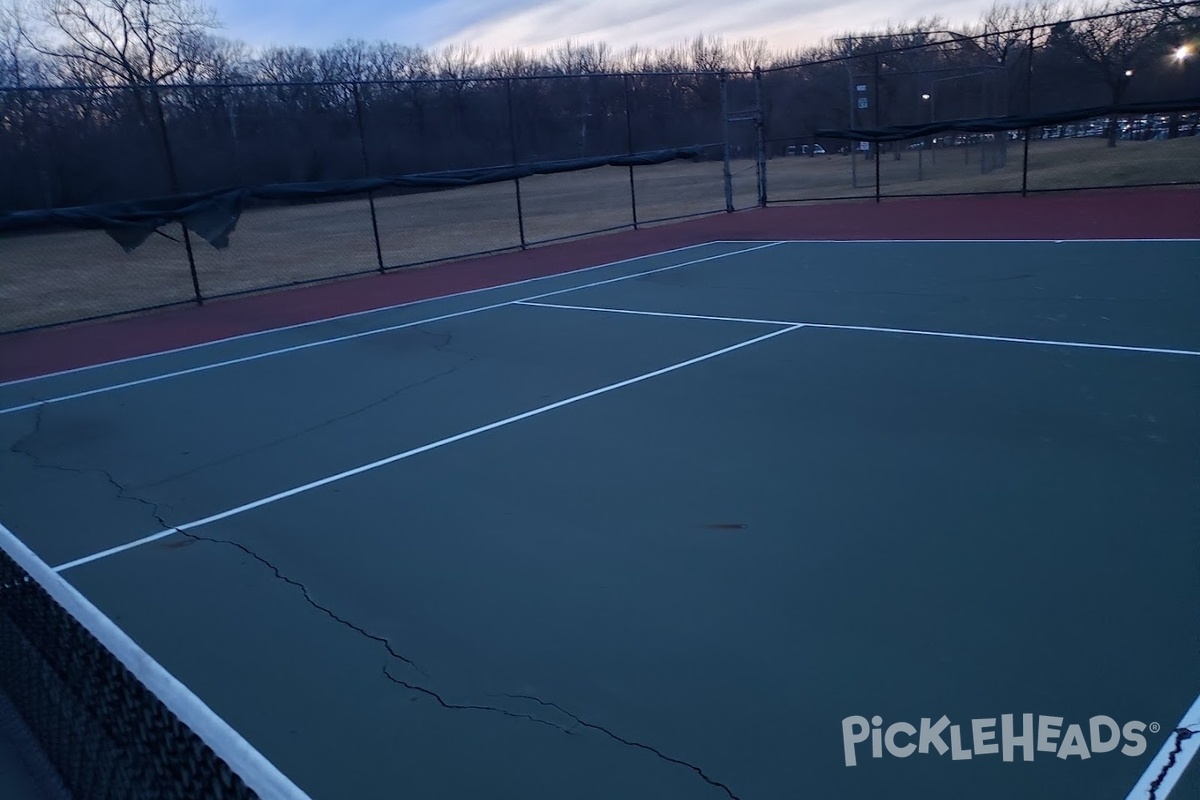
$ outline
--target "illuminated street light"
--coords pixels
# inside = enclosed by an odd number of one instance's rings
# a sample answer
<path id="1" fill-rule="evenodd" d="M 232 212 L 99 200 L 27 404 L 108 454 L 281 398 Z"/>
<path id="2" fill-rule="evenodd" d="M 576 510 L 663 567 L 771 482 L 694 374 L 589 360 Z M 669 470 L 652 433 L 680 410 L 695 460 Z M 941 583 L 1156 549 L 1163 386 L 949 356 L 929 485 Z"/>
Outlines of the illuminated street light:
<path id="1" fill-rule="evenodd" d="M 1125 77 L 1132 77 L 1134 73 L 1135 72 L 1131 69 L 1127 69 L 1124 73 Z"/>
<path id="2" fill-rule="evenodd" d="M 1192 48 L 1188 45 L 1182 45 L 1175 50 L 1173 54 L 1174 59 L 1178 62 L 1183 62 L 1194 54 Z"/>
<path id="3" fill-rule="evenodd" d="M 932 96 L 928 93 L 924 93 L 921 95 L 921 99 L 925 100 L 929 100 Z"/>

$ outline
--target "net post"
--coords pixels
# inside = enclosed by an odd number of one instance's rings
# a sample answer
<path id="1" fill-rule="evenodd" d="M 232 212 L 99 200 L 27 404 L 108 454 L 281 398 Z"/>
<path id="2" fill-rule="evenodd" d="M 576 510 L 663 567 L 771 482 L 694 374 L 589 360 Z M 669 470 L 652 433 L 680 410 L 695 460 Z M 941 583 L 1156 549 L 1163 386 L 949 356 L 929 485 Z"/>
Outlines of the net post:
<path id="1" fill-rule="evenodd" d="M 876 129 L 880 128 L 880 112 L 879 108 L 880 88 L 880 59 L 877 52 L 873 57 L 874 87 L 874 120 Z M 874 158 L 875 188 L 875 199 L 877 203 L 881 202 L 881 168 L 880 164 L 881 158 L 880 141 L 873 142 Z"/>
<path id="2" fill-rule="evenodd" d="M 766 121 L 763 86 L 763 78 L 761 66 L 755 65 L 754 71 L 756 114 L 758 191 L 758 206 L 765 209 L 767 203 L 766 140 L 765 131 Z"/>
<path id="3" fill-rule="evenodd" d="M 158 84 L 151 84 L 150 89 L 156 116 L 168 174 L 169 189 L 172 194 L 179 194 L 180 187 L 173 149 L 165 119 L 165 115 Z M 181 218 L 180 225 L 196 305 L 203 305 L 204 300 L 202 292 L 189 231 L 185 222 Z"/>
<path id="4" fill-rule="evenodd" d="M 360 83 L 356 80 L 353 84 L 353 93 L 362 164 L 365 178 L 371 178 L 371 170 L 368 150 L 367 146 L 363 103 L 361 98 Z M 382 274 L 386 271 L 383 259 L 376 208 L 373 189 L 367 191 L 375 250 L 377 259 L 377 269 Z"/>
<path id="5" fill-rule="evenodd" d="M 518 162 L 513 96 L 512 86 L 513 78 L 506 78 L 505 84 L 510 146 L 510 159 L 513 166 L 517 166 Z M 520 180 L 518 176 L 512 180 L 515 188 L 515 195 L 519 240 L 521 250 L 527 249 L 526 235 L 524 225 Z"/>
<path id="6" fill-rule="evenodd" d="M 733 201 L 731 159 L 731 131 L 729 115 L 728 76 L 723 69 L 719 76 L 723 125 L 723 185 L 725 197 L 726 213 L 732 213 L 734 209 Z"/>
<path id="7" fill-rule="evenodd" d="M 634 152 L 634 142 L 633 138 L 630 102 L 631 104 L 630 75 L 626 72 L 622 75 L 623 83 L 627 146 L 628 154 L 632 156 Z M 631 163 L 628 168 L 632 220 L 634 230 L 638 230 L 639 226 L 638 218 L 634 167 Z"/>

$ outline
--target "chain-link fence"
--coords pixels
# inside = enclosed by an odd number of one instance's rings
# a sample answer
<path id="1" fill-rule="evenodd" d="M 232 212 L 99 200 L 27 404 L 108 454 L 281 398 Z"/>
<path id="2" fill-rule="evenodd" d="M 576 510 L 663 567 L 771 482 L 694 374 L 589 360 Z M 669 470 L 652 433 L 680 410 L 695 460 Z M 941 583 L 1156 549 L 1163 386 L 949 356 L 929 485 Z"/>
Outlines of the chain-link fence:
<path id="1" fill-rule="evenodd" d="M 0 270 L 0 331 L 10 331 L 509 250 L 714 212 L 813 200 L 1041 191 L 1200 182 L 1200 57 L 1190 57 L 1195 25 L 1150 19 L 1155 12 L 1127 12 L 968 37 L 948 31 L 839 40 L 844 56 L 744 73 L 687 72 L 226 85 L 0 88 L 0 232 Z M 119 226 L 81 225 L 78 212 L 104 203 L 110 215 L 248 187 L 263 189 L 239 197 L 229 247 L 212 247 L 194 232 L 196 215 L 176 214 L 134 248 Z M 4 225 L 8 220 L 49 211 L 49 225 Z M 361 188 L 382 175 L 406 178 Z"/>
<path id="2" fill-rule="evenodd" d="M 128 252 L 105 232 L 66 225 L 0 236 L 0 330 L 14 330 L 142 310 L 259 290 L 510 250 L 725 210 L 722 125 L 724 81 L 718 74 L 686 73 L 343 83 L 0 89 L 5 124 L 0 132 L 0 197 L 0 215 L 121 203 L 136 205 L 151 199 L 284 184 L 295 189 L 246 200 L 228 247 L 211 248 L 180 223 L 165 227 Z M 541 173 L 498 182 L 467 177 L 455 188 L 397 188 L 306 196 L 306 189 L 378 176 L 441 176 L 508 165 L 542 165 Z M 571 170 L 572 164 L 688 147 L 692 155 L 631 166 Z"/>
<path id="3" fill-rule="evenodd" d="M 1200 113 L 1200 58 L 1192 57 L 1198 33 L 1195 18 L 1164 19 L 1162 9 L 1116 13 L 972 36 L 946 31 L 924 32 L 903 48 L 881 49 L 878 36 L 836 40 L 844 55 L 823 61 L 768 70 L 764 77 L 771 179 L 768 202 L 778 203 L 872 197 L 878 198 L 955 194 L 1018 193 L 1200 182 L 1200 139 L 1194 138 Z M 1042 125 L 1039 118 L 1090 107 L 1114 109 L 1102 119 L 1072 119 L 1069 124 Z M 1174 106 L 1169 113 L 1137 109 Z"/>

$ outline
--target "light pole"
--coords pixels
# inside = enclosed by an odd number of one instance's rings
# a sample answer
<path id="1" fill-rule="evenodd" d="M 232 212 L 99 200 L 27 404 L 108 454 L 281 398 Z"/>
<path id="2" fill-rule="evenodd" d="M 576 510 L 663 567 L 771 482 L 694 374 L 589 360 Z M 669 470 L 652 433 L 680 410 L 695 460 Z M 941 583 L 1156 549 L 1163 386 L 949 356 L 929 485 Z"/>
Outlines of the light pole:
<path id="1" fill-rule="evenodd" d="M 846 55 L 839 62 L 848 72 L 848 86 L 850 118 L 850 128 L 854 129 L 856 125 L 856 96 L 853 70 L 849 62 L 853 57 L 848 50 Z M 852 185 L 853 189 L 858 189 L 857 176 L 857 154 L 854 140 L 850 140 L 850 153 L 852 173 Z M 839 39 L 838 41 L 853 41 L 853 39 Z"/>
<path id="2" fill-rule="evenodd" d="M 1179 46 L 1172 52 L 1171 58 L 1180 69 L 1186 68 L 1186 62 L 1195 54 L 1195 50 L 1191 44 L 1186 43 Z M 1172 139 L 1178 138 L 1181 119 L 1181 115 L 1178 111 L 1170 114 L 1168 125 L 1167 138 Z"/>
<path id="3" fill-rule="evenodd" d="M 921 100 L 929 103 L 930 110 L 929 121 L 932 125 L 934 121 L 934 108 L 935 108 L 933 96 L 930 92 L 926 92 L 921 95 Z M 936 164 L 936 149 L 934 146 L 935 138 L 931 135 L 926 137 L 925 143 L 928 145 L 931 151 L 931 161 Z M 918 152 L 919 180 L 923 180 L 923 154 L 924 146 Z"/>

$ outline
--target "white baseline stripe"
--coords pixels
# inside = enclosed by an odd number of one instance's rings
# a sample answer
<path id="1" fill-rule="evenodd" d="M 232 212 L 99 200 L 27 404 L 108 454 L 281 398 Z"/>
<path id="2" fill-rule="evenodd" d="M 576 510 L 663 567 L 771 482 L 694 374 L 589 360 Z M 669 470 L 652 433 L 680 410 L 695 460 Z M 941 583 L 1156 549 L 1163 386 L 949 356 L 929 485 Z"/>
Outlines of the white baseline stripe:
<path id="1" fill-rule="evenodd" d="M 549 304 L 519 301 L 516 305 L 596 312 L 750 323 L 769 325 L 799 325 L 808 328 L 875 332 L 944 338 L 1002 342 L 1076 348 L 1135 352 L 1200 357 L 1200 351 L 1151 347 L 1024 338 L 869 326 L 862 326 L 779 320 L 706 315 L 695 315 L 560 304 Z"/>
<path id="2" fill-rule="evenodd" d="M 1192 759 L 1200 749 L 1200 696 L 1198 696 L 1174 730 L 1189 729 L 1195 733 L 1191 738 L 1182 742 L 1180 752 L 1176 757 L 1176 763 L 1165 776 L 1156 793 L 1157 800 L 1166 800 Z M 1163 770 L 1175 745 L 1175 736 L 1173 732 L 1164 743 L 1139 780 L 1127 796 L 1127 800 L 1147 800 L 1151 784 Z"/>
<path id="3" fill-rule="evenodd" d="M 328 317 L 309 321 L 231 336 L 220 339 L 129 357 L 4 382 L 0 382 L 0 388 L 97 369 L 154 358 L 227 343 L 244 339 L 293 330 L 432 302 L 517 286 L 539 281 L 582 273 L 655 257 L 668 255 L 717 244 L 757 244 L 761 242 L 720 242 L 710 241 L 568 271 L 474 289 Z"/>
<path id="4" fill-rule="evenodd" d="M 660 376 L 709 360 L 799 329 L 803 325 L 793 325 L 715 351 L 559 401 L 439 440 L 239 506 L 219 513 L 146 536 L 136 540 L 59 565 L 53 569 L 60 572 L 118 554 L 164 538 L 179 532 L 188 531 L 256 509 L 351 477 L 521 421 L 597 396 Z"/>
<path id="5" fill-rule="evenodd" d="M 737 244 L 754 243 L 770 241 L 785 244 L 897 244 L 916 243 L 925 244 L 934 243 L 967 244 L 977 243 L 983 244 L 1026 243 L 1051 244 L 1102 243 L 1156 243 L 1160 242 L 1179 243 L 1187 243 L 1200 242 L 1200 238 L 1132 238 L 1058 239 L 1054 238 L 1040 239 L 1023 239 L 794 239 L 772 240 L 717 240 L 712 243 L 727 244 Z"/>
<path id="6" fill-rule="evenodd" d="M 308 800 L 307 796 L 239 734 L 182 683 L 160 665 L 109 618 L 36 555 L 7 528 L 0 523 L 0 547 L 45 589 L 49 595 L 79 621 L 185 724 L 213 750 L 264 800 Z"/>
<path id="7" fill-rule="evenodd" d="M 798 324 L 790 321 L 771 320 L 677 313 L 640 311 L 602 307 L 585 306 L 519 301 L 515 305 L 553 309 L 590 311 L 641 316 L 735 322 L 757 324 L 790 326 Z"/>
<path id="8" fill-rule="evenodd" d="M 1075 348 L 1190 356 L 1200 356 L 1200 351 L 1177 349 L 1054 340 L 1047 340 L 1017 337 L 1010 337 L 881 327 L 810 323 L 799 323 L 812 328 L 889 333 L 957 339 L 1004 342 Z"/>
<path id="9" fill-rule="evenodd" d="M 0 409 L 2 415 L 114 391 L 280 355 L 395 331 L 513 305 L 519 302 L 543 298 L 635 278 L 764 249 L 776 245 L 769 243 L 683 262 L 627 275 L 601 280 L 516 300 L 487 305 L 433 317 L 268 351 L 134 380 L 40 400 Z"/>

